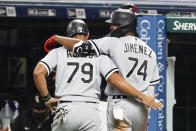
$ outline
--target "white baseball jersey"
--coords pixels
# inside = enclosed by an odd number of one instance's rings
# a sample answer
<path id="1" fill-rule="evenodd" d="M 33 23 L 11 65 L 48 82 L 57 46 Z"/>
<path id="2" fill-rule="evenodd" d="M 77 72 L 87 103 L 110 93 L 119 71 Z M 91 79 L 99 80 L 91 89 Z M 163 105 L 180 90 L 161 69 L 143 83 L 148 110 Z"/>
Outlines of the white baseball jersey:
<path id="1" fill-rule="evenodd" d="M 140 91 L 144 91 L 150 85 L 156 84 L 159 80 L 159 73 L 156 60 L 156 55 L 154 51 L 145 43 L 143 41 L 136 37 L 132 36 L 128 35 L 130 36 L 119 37 L 121 38 L 111 37 L 105 37 L 100 39 L 90 40 L 89 41 L 95 48 L 96 52 L 100 53 L 99 54 L 103 53 L 108 54 L 117 66 L 125 79 L 132 85 L 137 89 Z M 124 94 L 115 88 L 110 88 L 109 93 L 109 95 L 119 95 Z"/>
<path id="2" fill-rule="evenodd" d="M 54 49 L 47 54 L 39 63 L 44 65 L 46 68 L 49 75 L 52 70 L 56 69 L 55 94 L 56 96 L 60 97 L 60 100 L 77 101 L 89 101 L 98 102 L 100 94 L 101 75 L 105 77 L 106 81 L 110 75 L 118 70 L 117 68 L 109 58 L 109 57 L 105 55 L 101 55 L 100 57 L 91 56 L 85 57 L 79 57 L 63 47 L 59 47 L 59 48 Z"/>

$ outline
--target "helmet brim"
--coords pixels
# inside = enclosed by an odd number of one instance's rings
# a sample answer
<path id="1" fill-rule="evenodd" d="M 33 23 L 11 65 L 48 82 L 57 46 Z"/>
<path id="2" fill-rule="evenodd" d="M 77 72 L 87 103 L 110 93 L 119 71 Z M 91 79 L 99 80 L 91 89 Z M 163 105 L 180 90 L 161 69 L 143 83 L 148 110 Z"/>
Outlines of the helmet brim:
<path id="1" fill-rule="evenodd" d="M 110 23 L 111 25 L 112 21 L 113 20 L 109 19 L 104 22 L 109 23 Z"/>

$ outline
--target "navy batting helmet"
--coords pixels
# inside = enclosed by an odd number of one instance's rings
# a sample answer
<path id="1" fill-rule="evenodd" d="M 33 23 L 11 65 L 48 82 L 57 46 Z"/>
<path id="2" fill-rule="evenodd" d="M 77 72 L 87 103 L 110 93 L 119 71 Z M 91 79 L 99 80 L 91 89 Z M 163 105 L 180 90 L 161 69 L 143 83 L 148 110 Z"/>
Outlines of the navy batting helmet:
<path id="1" fill-rule="evenodd" d="M 107 20 L 106 22 L 111 24 L 118 25 L 118 27 L 115 31 L 111 32 L 112 37 L 113 36 L 120 37 L 125 35 L 126 33 L 131 32 L 136 33 L 137 19 L 137 15 L 135 13 L 128 11 L 130 10 L 124 9 L 118 9 L 114 11 L 111 15 L 111 19 Z"/>
<path id="2" fill-rule="evenodd" d="M 82 20 L 78 19 L 74 19 L 76 20 L 73 20 L 68 24 L 67 29 L 67 36 L 72 37 L 75 35 L 80 34 L 82 34 L 87 35 L 89 32 L 87 24 Z"/>

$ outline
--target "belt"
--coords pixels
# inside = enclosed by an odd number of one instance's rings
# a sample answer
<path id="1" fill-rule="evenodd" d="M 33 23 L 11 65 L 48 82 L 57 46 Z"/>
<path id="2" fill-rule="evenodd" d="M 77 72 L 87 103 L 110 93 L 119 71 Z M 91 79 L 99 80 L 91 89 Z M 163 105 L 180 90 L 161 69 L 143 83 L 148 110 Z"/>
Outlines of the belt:
<path id="1" fill-rule="evenodd" d="M 124 95 L 114 95 L 113 94 L 112 99 L 127 99 L 128 97 Z"/>
<path id="2" fill-rule="evenodd" d="M 68 101 L 60 100 L 59 103 L 68 103 L 79 102 L 92 103 L 97 104 L 97 102 L 89 101 Z"/>

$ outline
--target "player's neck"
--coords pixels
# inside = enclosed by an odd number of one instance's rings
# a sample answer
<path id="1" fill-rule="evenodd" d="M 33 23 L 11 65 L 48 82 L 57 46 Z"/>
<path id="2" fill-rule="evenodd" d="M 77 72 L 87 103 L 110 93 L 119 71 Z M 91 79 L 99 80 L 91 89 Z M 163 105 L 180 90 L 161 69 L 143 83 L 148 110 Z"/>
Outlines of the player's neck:
<path id="1" fill-rule="evenodd" d="M 130 32 L 125 35 L 126 36 L 128 35 L 135 36 L 135 34 L 131 32 Z"/>

